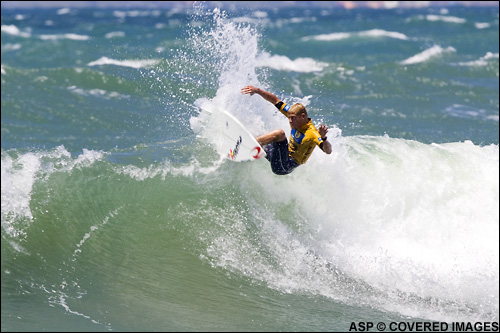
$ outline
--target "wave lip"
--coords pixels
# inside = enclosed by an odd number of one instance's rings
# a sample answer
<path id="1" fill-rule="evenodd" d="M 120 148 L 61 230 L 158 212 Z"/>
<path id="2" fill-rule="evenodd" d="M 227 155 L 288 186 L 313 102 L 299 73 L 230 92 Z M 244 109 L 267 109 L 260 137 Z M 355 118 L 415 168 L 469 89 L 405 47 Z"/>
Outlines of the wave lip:
<path id="1" fill-rule="evenodd" d="M 40 39 L 45 40 L 52 40 L 67 39 L 79 41 L 86 41 L 91 39 L 91 37 L 86 35 L 82 35 L 71 33 L 68 33 L 64 34 L 50 34 L 40 35 Z"/>
<path id="2" fill-rule="evenodd" d="M 31 37 L 31 33 L 27 32 L 23 32 L 18 28 L 14 25 L 1 25 L 1 31 L 10 35 L 27 38 Z"/>
<path id="3" fill-rule="evenodd" d="M 399 64 L 406 65 L 415 64 L 424 62 L 432 58 L 448 52 L 456 52 L 456 49 L 452 47 L 442 48 L 441 46 L 435 45 L 434 46 L 403 61 Z"/>
<path id="4" fill-rule="evenodd" d="M 440 21 L 448 23 L 455 23 L 460 24 L 465 23 L 468 21 L 465 19 L 461 18 L 452 16 L 440 15 L 428 14 L 430 15 L 426 15 L 425 18 L 428 21 L 433 22 Z"/>
<path id="5" fill-rule="evenodd" d="M 94 151 L 83 149 L 83 153 L 76 158 L 72 158 L 71 153 L 66 150 L 64 146 L 60 146 L 51 151 L 30 152 L 18 154 L 15 151 L 11 152 L 2 150 L 1 171 L 1 186 L 2 228 L 10 235 L 15 237 L 19 235 L 23 234 L 23 227 L 20 228 L 15 226 L 15 221 L 19 219 L 26 219 L 31 222 L 33 215 L 31 209 L 32 192 L 36 183 L 47 180 L 54 172 L 70 172 L 75 168 L 87 167 L 91 165 L 95 162 L 102 159 L 104 153 L 100 151 Z"/>
<path id="6" fill-rule="evenodd" d="M 260 67 L 269 67 L 278 70 L 307 73 L 316 72 L 320 72 L 329 65 L 323 62 L 319 62 L 311 58 L 297 58 L 293 60 L 285 56 L 277 55 L 271 55 L 267 52 L 263 52 L 258 56 L 257 61 Z"/>
<path id="7" fill-rule="evenodd" d="M 89 66 L 113 65 L 118 66 L 119 66 L 135 68 L 139 69 L 144 67 L 156 65 L 159 61 L 159 60 L 146 59 L 142 60 L 118 60 L 109 58 L 104 56 L 94 61 L 87 64 Z"/>
<path id="8" fill-rule="evenodd" d="M 479 58 L 479 59 L 467 62 L 462 62 L 458 63 L 459 65 L 464 66 L 484 66 L 488 65 L 488 61 L 496 59 L 499 59 L 499 53 L 497 53 L 487 52 L 485 56 Z"/>
<path id="9" fill-rule="evenodd" d="M 346 39 L 354 37 L 363 37 L 378 38 L 385 37 L 403 40 L 409 40 L 409 37 L 402 33 L 383 30 L 381 29 L 374 29 L 370 30 L 356 32 L 339 32 L 327 34 L 322 34 L 314 36 L 303 37 L 302 40 L 305 41 L 311 40 L 324 41 L 334 41 Z"/>
<path id="10" fill-rule="evenodd" d="M 43 40 L 52 40 L 67 39 L 79 41 L 86 41 L 91 39 L 91 37 L 87 35 L 83 35 L 72 33 L 66 33 L 64 34 L 44 34 L 37 36 Z M 10 35 L 19 37 L 28 38 L 32 37 L 32 32 L 22 31 L 14 25 L 1 25 L 1 31 L 5 33 Z"/>

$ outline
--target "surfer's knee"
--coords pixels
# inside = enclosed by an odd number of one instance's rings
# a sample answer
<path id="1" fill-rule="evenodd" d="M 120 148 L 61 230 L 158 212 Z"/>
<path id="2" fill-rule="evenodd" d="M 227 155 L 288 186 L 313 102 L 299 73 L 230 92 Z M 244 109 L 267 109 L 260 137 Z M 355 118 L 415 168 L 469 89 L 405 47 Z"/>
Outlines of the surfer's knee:
<path id="1" fill-rule="evenodd" d="M 274 134 L 274 141 L 276 142 L 280 142 L 286 140 L 287 138 L 285 133 L 284 130 L 280 129 L 276 129 L 278 130 L 275 130 L 273 134 Z"/>
<path id="2" fill-rule="evenodd" d="M 281 129 L 277 129 L 260 136 L 256 138 L 257 142 L 261 145 L 265 145 L 269 144 L 273 142 L 279 142 L 283 141 L 287 139 L 286 136 L 285 132 Z"/>

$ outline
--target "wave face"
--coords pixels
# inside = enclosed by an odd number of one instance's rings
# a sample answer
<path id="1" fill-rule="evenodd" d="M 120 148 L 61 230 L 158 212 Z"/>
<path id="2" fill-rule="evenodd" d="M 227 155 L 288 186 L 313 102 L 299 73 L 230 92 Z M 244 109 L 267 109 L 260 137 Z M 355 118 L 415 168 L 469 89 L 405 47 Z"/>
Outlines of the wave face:
<path id="1" fill-rule="evenodd" d="M 410 321 L 498 322 L 499 300 L 498 9 L 452 9 L 447 17 L 425 10 L 336 12 L 287 10 L 280 13 L 208 10 L 199 4 L 190 12 L 149 10 L 128 12 L 97 9 L 26 11 L 2 10 L 2 148 L 1 152 L 2 222 L 2 331 L 65 330 L 162 331 L 291 330 L 346 331 L 351 322 Z M 306 164 L 287 176 L 275 176 L 264 159 L 249 163 L 231 163 L 213 151 L 213 118 L 220 109 L 229 110 L 255 135 L 280 127 L 289 132 L 287 120 L 259 96 L 240 95 L 240 88 L 248 84 L 264 87 L 287 101 L 305 103 L 315 123 L 327 123 L 334 152 L 328 156 L 317 149 Z M 382 29 L 369 26 L 359 16 L 387 25 Z M 215 113 L 201 113 L 201 106 L 209 106 Z"/>

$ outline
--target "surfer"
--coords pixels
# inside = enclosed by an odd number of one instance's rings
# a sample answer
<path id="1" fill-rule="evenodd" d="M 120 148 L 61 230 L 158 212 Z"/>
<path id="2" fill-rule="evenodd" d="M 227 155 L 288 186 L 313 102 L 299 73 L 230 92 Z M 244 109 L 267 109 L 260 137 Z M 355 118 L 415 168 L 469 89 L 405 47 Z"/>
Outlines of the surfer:
<path id="1" fill-rule="evenodd" d="M 325 125 L 320 125 L 317 130 L 308 116 L 307 111 L 303 104 L 299 103 L 292 105 L 286 104 L 273 94 L 260 88 L 249 85 L 241 89 L 241 94 L 257 94 L 277 107 L 279 111 L 288 118 L 291 129 L 290 142 L 288 142 L 285 132 L 281 129 L 277 129 L 265 134 L 258 136 L 256 139 L 264 148 L 267 154 L 266 158 L 271 164 L 272 171 L 276 174 L 281 175 L 285 175 L 291 173 L 298 166 L 305 163 L 308 159 L 317 145 L 327 154 L 331 154 L 332 150 L 332 146 L 327 140 L 328 127 Z"/>

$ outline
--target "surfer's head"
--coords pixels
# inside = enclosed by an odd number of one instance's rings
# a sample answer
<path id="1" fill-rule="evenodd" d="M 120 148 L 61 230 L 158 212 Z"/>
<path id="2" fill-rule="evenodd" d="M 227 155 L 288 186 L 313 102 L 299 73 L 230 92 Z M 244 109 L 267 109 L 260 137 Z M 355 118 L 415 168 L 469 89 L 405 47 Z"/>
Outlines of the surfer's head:
<path id="1" fill-rule="evenodd" d="M 295 103 L 297 104 L 292 105 L 288 111 L 287 113 L 288 115 L 289 122 L 292 128 L 296 128 L 297 129 L 305 125 L 309 121 L 307 111 L 304 105 L 300 103 Z"/>

